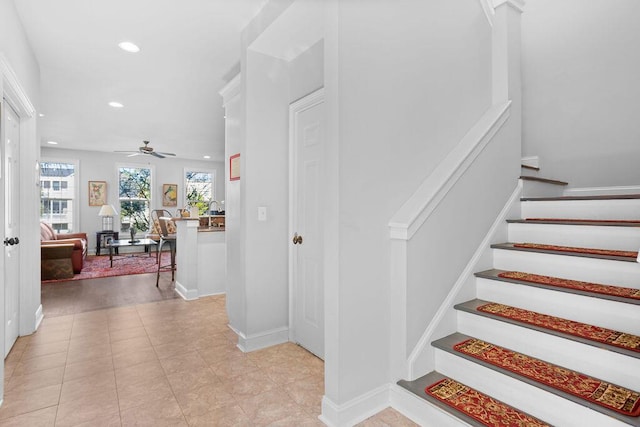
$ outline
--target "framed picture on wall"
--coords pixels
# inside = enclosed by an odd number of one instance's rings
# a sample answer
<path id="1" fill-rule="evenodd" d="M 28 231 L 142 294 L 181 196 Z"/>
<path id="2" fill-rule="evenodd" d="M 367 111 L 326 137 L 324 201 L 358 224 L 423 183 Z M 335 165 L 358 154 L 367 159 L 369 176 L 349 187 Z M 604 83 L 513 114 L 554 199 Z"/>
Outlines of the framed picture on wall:
<path id="1" fill-rule="evenodd" d="M 89 181 L 88 184 L 89 206 L 101 206 L 107 203 L 107 185 L 106 181 Z"/>
<path id="2" fill-rule="evenodd" d="M 230 156 L 230 166 L 229 170 L 230 178 L 231 181 L 239 180 L 240 178 L 240 153 Z"/>
<path id="3" fill-rule="evenodd" d="M 164 206 L 173 207 L 177 206 L 177 184 L 163 184 L 162 193 L 162 205 Z"/>

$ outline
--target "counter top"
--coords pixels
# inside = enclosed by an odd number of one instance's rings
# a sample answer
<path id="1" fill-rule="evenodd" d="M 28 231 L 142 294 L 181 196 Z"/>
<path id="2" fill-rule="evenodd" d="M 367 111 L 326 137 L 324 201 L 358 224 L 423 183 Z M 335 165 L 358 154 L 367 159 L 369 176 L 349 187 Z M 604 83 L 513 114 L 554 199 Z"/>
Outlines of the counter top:
<path id="1" fill-rule="evenodd" d="M 201 226 L 199 227 L 198 228 L 198 232 L 221 232 L 225 231 L 225 227 L 215 227 Z"/>

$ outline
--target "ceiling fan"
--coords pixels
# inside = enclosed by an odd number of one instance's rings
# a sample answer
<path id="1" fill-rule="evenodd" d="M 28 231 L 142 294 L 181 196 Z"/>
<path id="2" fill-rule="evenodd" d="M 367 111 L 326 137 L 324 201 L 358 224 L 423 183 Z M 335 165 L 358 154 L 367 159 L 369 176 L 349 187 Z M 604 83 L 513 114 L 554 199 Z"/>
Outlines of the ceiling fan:
<path id="1" fill-rule="evenodd" d="M 173 153 L 161 152 L 156 152 L 153 148 L 149 146 L 149 141 L 143 141 L 144 146 L 139 147 L 138 151 L 114 151 L 117 153 L 126 153 L 130 154 L 126 157 L 131 157 L 144 154 L 145 155 L 151 155 L 160 158 L 164 158 L 167 156 L 177 156 Z"/>

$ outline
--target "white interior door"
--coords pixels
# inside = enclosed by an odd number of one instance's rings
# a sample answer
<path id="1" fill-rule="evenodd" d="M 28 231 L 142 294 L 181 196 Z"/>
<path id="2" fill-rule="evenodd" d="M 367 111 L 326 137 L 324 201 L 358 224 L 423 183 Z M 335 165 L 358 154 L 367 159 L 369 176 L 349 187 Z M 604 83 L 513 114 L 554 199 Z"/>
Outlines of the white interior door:
<path id="1" fill-rule="evenodd" d="M 292 339 L 319 357 L 324 358 L 324 292 L 323 269 L 323 243 L 320 213 L 322 206 L 320 186 L 321 182 L 324 125 L 324 113 L 323 92 L 320 90 L 291 105 L 291 203 L 291 225 L 292 231 L 290 272 L 292 297 Z"/>
<path id="2" fill-rule="evenodd" d="M 20 253 L 19 246 L 19 196 L 18 192 L 19 180 L 19 150 L 20 128 L 19 117 L 5 100 L 2 118 L 3 136 L 2 146 L 4 209 L 4 260 L 5 310 L 5 332 L 4 355 L 6 357 L 18 337 L 19 329 L 19 257 Z"/>

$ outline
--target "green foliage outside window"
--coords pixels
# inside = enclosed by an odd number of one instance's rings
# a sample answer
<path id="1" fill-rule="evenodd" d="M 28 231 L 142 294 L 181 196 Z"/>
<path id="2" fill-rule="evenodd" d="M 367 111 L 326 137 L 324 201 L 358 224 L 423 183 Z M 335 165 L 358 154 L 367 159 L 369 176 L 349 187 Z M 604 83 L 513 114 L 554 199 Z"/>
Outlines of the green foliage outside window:
<path id="1" fill-rule="evenodd" d="M 208 172 L 187 171 L 185 176 L 186 180 L 186 201 L 189 206 L 197 206 L 199 210 L 199 215 L 208 215 L 209 204 L 213 199 L 213 194 L 212 189 L 213 181 L 212 174 Z"/>
<path id="2" fill-rule="evenodd" d="M 145 231 L 149 230 L 150 220 L 149 221 L 151 194 L 151 170 L 146 168 L 139 168 L 121 167 L 119 170 L 119 189 L 120 209 L 121 231 L 127 231 L 132 227 L 138 231 Z"/>

